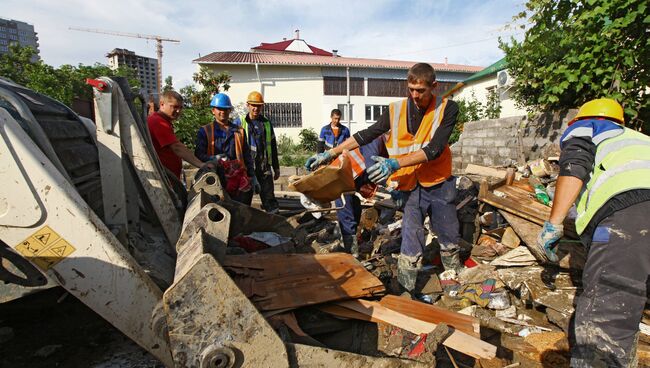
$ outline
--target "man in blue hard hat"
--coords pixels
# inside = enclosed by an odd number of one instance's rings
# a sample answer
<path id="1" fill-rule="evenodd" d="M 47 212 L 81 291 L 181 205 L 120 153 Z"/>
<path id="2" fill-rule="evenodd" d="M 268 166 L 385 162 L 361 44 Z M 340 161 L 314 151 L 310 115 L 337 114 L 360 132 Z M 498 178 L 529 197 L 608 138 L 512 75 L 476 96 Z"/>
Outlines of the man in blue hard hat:
<path id="1" fill-rule="evenodd" d="M 253 162 L 249 146 L 245 138 L 245 133 L 241 127 L 231 124 L 229 117 L 231 111 L 233 107 L 229 97 L 223 93 L 217 93 L 212 99 L 210 104 L 212 113 L 215 121 L 200 128 L 197 135 L 195 154 L 199 159 L 205 162 L 219 159 L 234 160 L 239 161 L 246 171 L 255 192 L 259 192 L 260 186 L 255 176 Z M 252 200 L 252 191 L 248 191 L 233 199 L 245 204 L 250 205 Z"/>

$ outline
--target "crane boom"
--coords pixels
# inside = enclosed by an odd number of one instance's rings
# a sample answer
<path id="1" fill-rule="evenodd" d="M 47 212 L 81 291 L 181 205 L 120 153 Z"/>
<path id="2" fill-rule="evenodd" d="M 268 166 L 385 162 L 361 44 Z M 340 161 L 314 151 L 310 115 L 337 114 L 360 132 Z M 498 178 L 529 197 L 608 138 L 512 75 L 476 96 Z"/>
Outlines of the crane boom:
<path id="1" fill-rule="evenodd" d="M 119 32 L 115 31 L 96 29 L 76 27 L 69 27 L 70 30 L 73 30 L 86 32 L 104 34 L 127 37 L 147 39 L 156 40 L 157 62 L 158 63 L 157 70 L 157 93 L 160 97 L 160 89 L 162 85 L 162 62 L 163 50 L 162 43 L 163 41 L 168 42 L 180 43 L 180 40 L 165 38 L 161 36 L 155 35 L 151 35 L 136 33 Z"/>

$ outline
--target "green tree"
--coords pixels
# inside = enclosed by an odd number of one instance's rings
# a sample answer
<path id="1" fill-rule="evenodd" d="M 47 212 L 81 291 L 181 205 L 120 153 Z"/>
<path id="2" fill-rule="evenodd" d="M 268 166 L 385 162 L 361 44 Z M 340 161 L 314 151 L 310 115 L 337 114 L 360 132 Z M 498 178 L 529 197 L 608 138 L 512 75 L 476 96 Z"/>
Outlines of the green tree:
<path id="1" fill-rule="evenodd" d="M 174 123 L 174 129 L 178 139 L 190 148 L 194 148 L 198 129 L 203 125 L 210 123 L 213 119 L 209 104 L 213 95 L 222 91 L 228 91 L 231 78 L 225 71 L 215 75 L 207 67 L 201 67 L 199 72 L 193 74 L 193 79 L 202 89 L 197 89 L 193 84 L 182 88 L 179 92 L 183 97 L 185 106 L 183 112 L 178 121 Z"/>
<path id="2" fill-rule="evenodd" d="M 318 140 L 318 135 L 312 127 L 307 129 L 302 129 L 299 134 L 300 140 L 300 145 L 302 149 L 307 151 L 314 152 L 316 151 Z"/>
<path id="3" fill-rule="evenodd" d="M 0 55 L 0 76 L 10 79 L 19 84 L 60 101 L 70 107 L 74 98 L 92 99 L 92 87 L 86 84 L 86 78 L 120 76 L 127 77 L 131 88 L 137 90 L 140 84 L 134 69 L 127 67 L 121 67 L 116 70 L 111 69 L 107 66 L 97 63 L 92 66 L 80 64 L 76 67 L 71 65 L 66 65 L 56 68 L 46 64 L 41 60 L 33 62 L 31 58 L 34 54 L 34 50 L 29 47 L 22 47 L 17 44 L 11 44 L 7 54 Z"/>
<path id="4" fill-rule="evenodd" d="M 513 23 L 527 21 L 529 25 L 522 42 L 512 39 L 508 42 L 500 41 L 500 46 L 505 52 L 509 70 L 515 79 L 514 98 L 519 104 L 533 110 L 574 108 L 594 98 L 606 97 L 613 98 L 623 105 L 629 126 L 649 132 L 650 102 L 647 89 L 650 84 L 650 13 L 648 0 L 527 0 L 525 11 L 516 16 Z"/>
<path id="5" fill-rule="evenodd" d="M 165 78 L 164 85 L 162 91 L 163 93 L 169 91 L 174 90 L 172 76 L 167 76 L 169 77 Z"/>
<path id="6" fill-rule="evenodd" d="M 484 114 L 484 118 L 489 119 L 498 119 L 500 116 L 502 108 L 500 101 L 500 97 L 496 87 L 488 91 L 486 104 L 483 110 Z"/>

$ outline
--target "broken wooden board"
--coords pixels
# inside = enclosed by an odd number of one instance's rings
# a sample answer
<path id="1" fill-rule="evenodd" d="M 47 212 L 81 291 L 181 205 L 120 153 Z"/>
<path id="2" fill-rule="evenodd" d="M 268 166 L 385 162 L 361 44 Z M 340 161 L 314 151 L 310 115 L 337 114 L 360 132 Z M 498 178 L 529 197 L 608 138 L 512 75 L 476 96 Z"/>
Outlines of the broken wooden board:
<path id="1" fill-rule="evenodd" d="M 510 225 L 537 260 L 544 263 L 546 259 L 542 250 L 536 246 L 537 237 L 542 228 L 542 226 L 502 210 L 498 211 Z M 557 265 L 561 268 L 566 269 L 584 269 L 587 254 L 584 247 L 581 243 L 571 242 L 561 242 L 558 246 L 557 253 L 559 260 Z"/>
<path id="2" fill-rule="evenodd" d="M 456 329 L 464 332 L 475 337 L 480 338 L 480 324 L 479 320 L 471 316 L 464 315 L 447 309 L 413 300 L 393 295 L 387 295 L 378 302 L 383 306 L 392 310 L 423 321 L 437 324 L 444 323 Z"/>
<path id="3" fill-rule="evenodd" d="M 501 238 L 501 243 L 505 245 L 510 248 L 517 248 L 520 244 L 521 241 L 512 228 L 512 227 L 508 226 L 505 230 Z"/>
<path id="4" fill-rule="evenodd" d="M 495 207 L 517 215 L 535 223 L 541 225 L 550 217 L 550 207 L 544 205 L 538 202 L 533 194 L 525 190 L 513 185 L 501 185 L 490 189 L 486 180 L 482 180 L 480 186 L 479 195 L 478 199 Z"/>
<path id="5" fill-rule="evenodd" d="M 368 316 L 372 318 L 372 320 L 387 323 L 401 328 L 418 335 L 423 333 L 427 334 L 433 331 L 437 325 L 433 323 L 422 321 L 394 311 L 383 306 L 378 302 L 362 300 L 352 300 L 348 301 L 337 302 L 336 305 L 344 307 Z M 490 344 L 459 330 L 454 330 L 450 336 L 443 341 L 443 345 L 453 349 L 477 359 L 481 358 L 490 359 L 496 356 L 496 346 Z"/>
<path id="6" fill-rule="evenodd" d="M 222 264 L 245 295 L 262 311 L 292 308 L 345 299 L 382 295 L 386 291 L 383 283 L 363 267 L 353 256 L 343 253 L 333 253 L 320 255 L 302 254 L 255 254 L 226 256 Z"/>
<path id="7" fill-rule="evenodd" d="M 499 277 L 503 283 L 513 290 L 520 290 L 523 299 L 527 292 L 530 296 L 530 299 L 536 303 L 553 309 L 566 315 L 569 315 L 574 312 L 574 300 L 576 296 L 577 289 L 568 273 L 560 272 L 554 269 L 547 268 L 536 266 L 531 267 L 515 268 L 509 268 L 501 269 L 497 271 Z"/>

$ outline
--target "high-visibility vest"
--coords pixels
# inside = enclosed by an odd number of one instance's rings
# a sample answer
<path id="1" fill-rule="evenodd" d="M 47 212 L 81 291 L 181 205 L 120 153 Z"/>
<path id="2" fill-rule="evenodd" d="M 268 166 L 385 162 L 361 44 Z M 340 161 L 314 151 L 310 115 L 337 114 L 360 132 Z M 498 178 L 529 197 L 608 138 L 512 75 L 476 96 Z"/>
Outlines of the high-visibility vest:
<path id="1" fill-rule="evenodd" d="M 399 158 L 417 151 L 428 144 L 439 127 L 443 118 L 447 100 L 437 96 L 433 96 L 433 101 L 428 108 L 415 135 L 409 133 L 407 123 L 408 115 L 407 100 L 394 102 L 389 105 L 390 124 L 391 128 L 385 143 L 390 158 Z M 401 168 L 391 175 L 387 182 L 387 186 L 396 187 L 393 183 L 397 183 L 396 189 L 406 191 L 413 190 L 418 182 L 422 187 L 429 187 L 441 183 L 451 176 L 451 167 L 452 163 L 451 152 L 447 144 L 442 153 L 436 159 L 415 165 Z"/>
<path id="2" fill-rule="evenodd" d="M 361 152 L 359 147 L 351 151 L 348 151 L 348 156 L 350 160 L 353 176 L 354 180 L 361 175 L 362 175 L 366 168 L 365 160 Z M 338 166 L 340 163 L 340 159 L 338 156 L 329 166 Z"/>
<path id="3" fill-rule="evenodd" d="M 270 163 L 272 159 L 272 149 L 271 144 L 272 140 L 271 131 L 271 125 L 269 120 L 262 116 L 265 133 L 265 137 L 267 158 L 268 162 Z M 248 125 L 246 118 L 247 115 L 241 115 L 240 118 L 241 125 L 245 132 L 246 138 L 247 138 L 252 151 L 256 153 L 257 152 L 256 141 L 255 139 L 251 139 L 249 134 Z"/>
<path id="4" fill-rule="evenodd" d="M 238 129 L 234 132 L 235 136 L 234 138 L 236 158 L 241 164 L 243 168 L 246 168 L 245 160 L 243 158 L 244 135 L 241 130 L 242 129 Z M 215 134 L 214 136 L 215 128 L 215 123 L 212 123 L 201 127 L 205 133 L 208 141 L 207 152 L 208 156 L 215 156 Z"/>
<path id="5" fill-rule="evenodd" d="M 626 191 L 637 189 L 650 189 L 650 137 L 625 127 L 624 132 L 614 137 L 606 139 L 597 145 L 593 171 L 589 180 L 583 188 L 576 205 L 577 209 L 576 228 L 578 234 L 582 234 L 593 217 L 602 206 L 611 198 Z"/>

